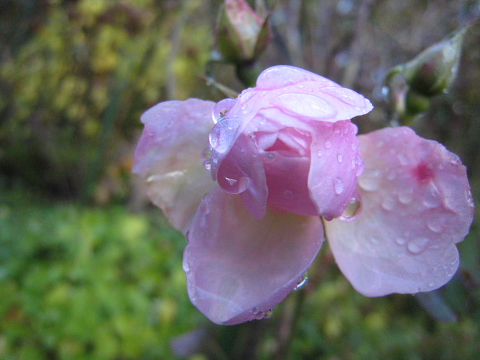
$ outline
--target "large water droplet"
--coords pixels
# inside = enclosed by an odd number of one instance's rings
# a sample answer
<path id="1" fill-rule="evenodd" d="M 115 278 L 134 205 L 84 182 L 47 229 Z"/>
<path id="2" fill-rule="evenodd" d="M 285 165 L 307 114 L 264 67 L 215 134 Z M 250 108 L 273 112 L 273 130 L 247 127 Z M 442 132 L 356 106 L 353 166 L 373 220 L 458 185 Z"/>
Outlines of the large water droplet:
<path id="1" fill-rule="evenodd" d="M 428 244 L 429 240 L 426 238 L 420 237 L 412 240 L 408 242 L 407 247 L 408 250 L 413 254 L 418 254 L 422 252 L 425 249 Z"/>
<path id="2" fill-rule="evenodd" d="M 222 100 L 215 105 L 212 113 L 213 119 L 214 122 L 217 123 L 223 120 L 225 117 L 227 113 L 233 106 L 236 102 L 238 100 L 230 98 L 228 98 Z"/>
<path id="3" fill-rule="evenodd" d="M 345 185 L 342 179 L 338 177 L 337 177 L 333 179 L 333 181 L 334 189 L 336 194 L 339 195 L 343 193 L 345 189 Z"/>

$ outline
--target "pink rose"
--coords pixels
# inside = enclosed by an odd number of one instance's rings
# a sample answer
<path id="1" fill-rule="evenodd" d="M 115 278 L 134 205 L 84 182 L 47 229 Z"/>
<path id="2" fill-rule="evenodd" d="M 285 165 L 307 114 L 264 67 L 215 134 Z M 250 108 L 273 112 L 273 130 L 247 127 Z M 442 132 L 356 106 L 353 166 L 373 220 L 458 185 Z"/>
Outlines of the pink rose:
<path id="1" fill-rule="evenodd" d="M 184 265 L 191 301 L 212 321 L 219 324 L 234 324 L 263 317 L 299 283 L 321 247 L 326 232 L 337 263 L 354 287 L 365 296 L 378 296 L 394 293 L 413 293 L 437 289 L 451 279 L 458 266 L 458 253 L 455 246 L 467 233 L 473 217 L 473 204 L 465 168 L 457 157 L 438 143 L 420 138 L 409 128 L 389 128 L 356 137 L 356 127 L 349 119 L 372 110 L 371 103 L 360 95 L 313 73 L 289 66 L 276 66 L 266 70 L 259 77 L 255 88 L 245 90 L 237 99 L 227 99 L 215 104 L 195 99 L 162 103 L 147 111 L 142 118 L 146 125 L 136 152 L 134 171 L 146 178 L 152 200 L 161 207 L 174 226 L 186 233 L 189 242 L 184 254 Z M 320 216 L 332 221 L 322 222 Z M 209 114 L 213 111 L 215 124 Z"/>

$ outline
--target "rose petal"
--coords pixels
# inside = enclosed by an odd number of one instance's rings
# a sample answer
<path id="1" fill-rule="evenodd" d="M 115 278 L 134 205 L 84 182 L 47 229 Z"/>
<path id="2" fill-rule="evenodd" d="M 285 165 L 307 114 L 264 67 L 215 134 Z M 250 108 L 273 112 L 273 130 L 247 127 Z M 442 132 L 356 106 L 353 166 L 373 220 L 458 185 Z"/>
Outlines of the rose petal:
<path id="1" fill-rule="evenodd" d="M 319 120 L 332 122 L 349 119 L 370 112 L 373 107 L 369 100 L 352 90 L 343 87 L 332 81 L 314 73 L 294 67 L 281 65 L 272 67 L 262 72 L 257 80 L 257 90 L 270 90 L 272 97 L 268 101 L 262 100 L 265 108 L 272 106 L 283 109 L 290 114 L 302 117 L 308 120 Z M 237 110 L 234 106 L 232 113 Z"/>
<path id="2" fill-rule="evenodd" d="M 311 164 L 309 176 L 309 183 L 310 195 L 317 207 L 318 213 L 328 220 L 341 216 L 354 197 L 357 187 L 357 176 L 363 171 L 363 161 L 359 154 L 358 140 L 356 136 L 357 127 L 346 119 L 333 124 L 325 122 L 317 122 L 311 125 L 316 129 L 312 131 L 311 158 Z"/>
<path id="3" fill-rule="evenodd" d="M 455 243 L 461 241 L 468 232 L 473 216 L 473 203 L 465 169 L 458 157 L 444 148 L 441 144 L 418 137 L 409 127 L 384 129 L 359 137 L 365 161 L 365 170 L 359 179 L 360 191 L 363 198 L 363 212 L 355 221 L 347 222 L 336 220 L 325 223 L 332 251 L 341 270 L 359 292 L 368 296 L 380 296 L 392 293 L 415 293 L 437 289 L 449 281 L 457 269 L 459 261 Z"/>
<path id="4" fill-rule="evenodd" d="M 203 149 L 208 146 L 208 135 L 214 124 L 211 119 L 214 102 L 196 99 L 190 99 L 186 101 L 169 101 L 158 104 L 144 113 L 141 119 L 146 125 L 135 151 L 133 172 L 139 174 L 147 181 L 149 197 L 154 204 L 160 207 L 173 226 L 182 231 L 187 231 L 203 196 L 216 186 L 209 173 L 205 169 L 200 155 Z"/>
<path id="5" fill-rule="evenodd" d="M 245 207 L 240 196 L 226 193 L 220 189 L 215 189 L 203 200 L 195 217 L 188 235 L 189 243 L 184 254 L 184 268 L 187 274 L 188 290 L 192 303 L 216 324 L 234 324 L 260 318 L 282 300 L 297 285 L 317 254 L 323 241 L 323 230 L 321 222 L 318 217 L 308 217 L 291 214 L 277 215 L 270 211 L 260 220 L 253 217 Z"/>

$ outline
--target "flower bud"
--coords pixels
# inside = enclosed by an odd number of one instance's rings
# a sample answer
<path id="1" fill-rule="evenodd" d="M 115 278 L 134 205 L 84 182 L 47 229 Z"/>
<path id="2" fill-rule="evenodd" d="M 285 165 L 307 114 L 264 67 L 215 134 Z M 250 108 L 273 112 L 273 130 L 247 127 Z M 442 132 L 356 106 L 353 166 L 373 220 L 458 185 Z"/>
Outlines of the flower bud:
<path id="1" fill-rule="evenodd" d="M 410 88 L 420 96 L 431 97 L 445 92 L 454 79 L 457 73 L 463 39 L 468 27 L 463 27 L 454 32 L 444 40 L 431 46 L 423 51 L 416 57 L 407 63 L 396 66 L 390 72 L 389 79 L 395 74 L 400 73 L 406 80 Z"/>
<path id="2" fill-rule="evenodd" d="M 229 62 L 237 64 L 241 63 L 250 62 L 258 57 L 266 47 L 272 38 L 272 34 L 268 22 L 268 16 L 261 16 L 251 8 L 249 4 L 244 0 L 226 0 L 224 5 L 221 10 L 216 30 L 216 44 L 223 61 Z"/>

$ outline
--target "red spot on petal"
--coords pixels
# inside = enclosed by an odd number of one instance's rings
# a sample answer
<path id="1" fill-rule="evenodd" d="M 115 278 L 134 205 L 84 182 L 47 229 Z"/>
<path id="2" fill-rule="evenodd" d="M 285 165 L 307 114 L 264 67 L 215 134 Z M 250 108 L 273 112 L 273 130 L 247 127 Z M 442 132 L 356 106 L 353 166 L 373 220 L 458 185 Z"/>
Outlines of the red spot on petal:
<path id="1" fill-rule="evenodd" d="M 432 180 L 434 176 L 434 172 L 426 163 L 422 162 L 416 166 L 413 171 L 413 174 L 417 181 L 423 184 L 423 183 L 427 183 L 431 181 Z"/>

